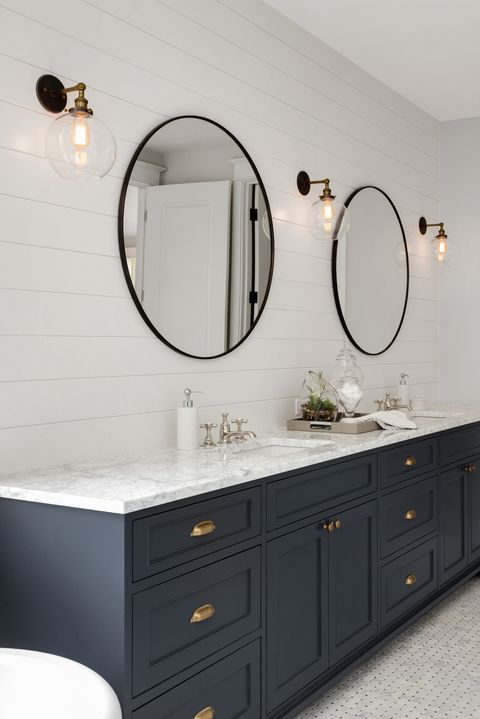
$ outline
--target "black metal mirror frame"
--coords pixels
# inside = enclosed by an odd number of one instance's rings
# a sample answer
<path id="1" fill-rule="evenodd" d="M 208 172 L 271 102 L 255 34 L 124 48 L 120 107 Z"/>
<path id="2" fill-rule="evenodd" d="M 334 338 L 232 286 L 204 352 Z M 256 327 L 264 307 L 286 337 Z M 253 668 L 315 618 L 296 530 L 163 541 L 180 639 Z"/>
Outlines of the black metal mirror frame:
<path id="1" fill-rule="evenodd" d="M 125 278 L 129 291 L 139 313 L 152 332 L 171 349 L 185 356 L 203 360 L 213 359 L 227 355 L 239 347 L 249 336 L 256 326 L 264 310 L 270 292 L 273 274 L 275 253 L 273 221 L 269 202 L 265 187 L 257 168 L 250 155 L 242 144 L 232 133 L 219 123 L 206 117 L 194 115 L 180 115 L 161 123 L 151 130 L 139 144 L 128 166 L 121 190 L 118 215 L 118 234 L 120 257 Z M 175 121 L 184 119 L 193 119 L 207 122 L 217 127 L 227 134 L 238 146 L 250 164 L 263 194 L 269 225 L 271 257 L 269 275 L 264 298 L 254 322 L 251 327 L 238 343 L 224 352 L 215 355 L 203 356 L 193 355 L 178 348 L 166 339 L 152 323 L 143 308 L 133 285 L 128 268 L 125 249 L 124 230 L 124 216 L 126 196 L 132 172 L 136 162 L 145 146 L 154 134 L 167 125 Z"/>
<path id="2" fill-rule="evenodd" d="M 398 336 L 404 321 L 407 306 L 408 302 L 410 277 L 409 272 L 409 259 L 406 238 L 402 222 L 398 212 L 391 198 L 381 189 L 375 186 L 368 185 L 358 188 L 352 192 L 346 201 L 344 206 L 348 207 L 357 194 L 363 190 L 368 189 L 373 189 L 379 192 L 387 199 L 393 210 L 398 221 L 402 236 L 405 252 L 407 278 L 406 283 L 405 299 L 403 309 L 399 323 L 392 339 L 384 349 L 378 352 L 369 352 L 361 347 L 352 335 L 349 329 L 343 313 L 338 292 L 337 275 L 337 258 L 338 240 L 334 240 L 332 250 L 332 282 L 336 309 L 343 328 L 349 340 L 358 350 L 364 354 L 374 356 L 382 354 L 388 350 L 393 344 Z"/>

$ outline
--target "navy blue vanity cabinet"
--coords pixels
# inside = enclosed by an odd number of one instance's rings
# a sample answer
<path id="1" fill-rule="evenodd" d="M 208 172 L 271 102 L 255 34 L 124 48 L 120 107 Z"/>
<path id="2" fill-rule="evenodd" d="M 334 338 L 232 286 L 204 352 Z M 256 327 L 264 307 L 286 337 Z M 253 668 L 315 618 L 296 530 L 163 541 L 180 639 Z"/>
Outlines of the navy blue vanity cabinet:
<path id="1" fill-rule="evenodd" d="M 375 500 L 354 508 L 335 512 L 321 520 L 269 542 L 267 546 L 267 706 L 270 711 L 286 700 L 362 644 L 375 635 L 377 628 L 377 501 Z"/>
<path id="2" fill-rule="evenodd" d="M 437 439 L 434 435 L 423 439 L 403 443 L 391 449 L 380 451 L 380 476 L 381 487 L 385 489 L 389 488 L 435 470 L 438 464 L 437 451 Z"/>
<path id="3" fill-rule="evenodd" d="M 446 581 L 467 566 L 480 560 L 480 456 L 476 459 L 467 461 L 441 474 L 440 480 L 441 494 L 440 520 L 441 524 L 441 564 L 442 580 Z"/>
<path id="4" fill-rule="evenodd" d="M 437 538 L 435 537 L 382 566 L 380 573 L 380 591 L 381 599 L 380 622 L 382 629 L 412 609 L 436 590 L 437 586 Z"/>
<path id="5" fill-rule="evenodd" d="M 194 675 L 193 677 L 145 704 L 133 712 L 132 719 L 212 719 L 216 716 L 222 719 L 258 719 L 261 711 L 261 685 L 260 640 L 253 643 Z"/>
<path id="6" fill-rule="evenodd" d="M 375 500 L 343 512 L 336 513 L 331 521 L 338 525 L 332 533 L 328 532 L 329 566 L 329 628 L 330 664 L 335 664 L 376 634 L 377 628 L 377 574 L 378 560 L 377 537 L 377 501 Z"/>
<path id="7" fill-rule="evenodd" d="M 468 515 L 472 513 L 472 508 L 468 506 L 468 476 L 462 465 L 440 473 L 439 482 L 439 539 L 440 543 L 439 556 L 440 582 L 445 583 L 467 567 L 469 560 L 467 542 L 467 527 L 472 524 L 468 521 Z"/>
<path id="8" fill-rule="evenodd" d="M 107 679 L 120 698 L 125 719 L 291 719 L 369 655 L 480 570 L 480 423 L 403 442 L 398 432 L 395 444 L 188 498 L 124 515 L 0 498 L 0 645 L 55 653 L 83 663 Z"/>
<path id="9" fill-rule="evenodd" d="M 414 483 L 383 496 L 380 500 L 380 552 L 382 559 L 413 544 L 436 530 L 438 523 L 438 501 L 437 474 L 424 479 L 418 480 Z"/>
<path id="10" fill-rule="evenodd" d="M 268 712 L 288 699 L 307 684 L 316 679 L 328 668 L 328 545 L 329 537 L 320 520 L 315 523 L 268 542 L 267 549 L 267 705 Z"/>
<path id="11" fill-rule="evenodd" d="M 151 688 L 217 651 L 242 638 L 260 627 L 260 549 L 258 547 L 211 564 L 133 595 L 133 693 L 137 695 Z"/>
<path id="12" fill-rule="evenodd" d="M 135 581 L 154 575 L 259 535 L 261 530 L 261 491 L 259 487 L 237 492 L 204 501 L 199 501 L 192 505 L 146 516 L 133 521 L 133 577 Z"/>
<path id="13" fill-rule="evenodd" d="M 315 515 L 330 507 L 335 507 L 353 500 L 362 500 L 364 496 L 377 490 L 378 476 L 377 456 L 374 452 L 325 466 L 320 466 L 312 470 L 306 471 L 299 470 L 290 477 L 267 484 L 267 529 L 274 529 Z"/>
<path id="14" fill-rule="evenodd" d="M 473 563 L 480 560 L 480 456 L 472 462 L 467 463 L 467 504 L 468 508 L 467 515 L 467 546 L 469 563 Z"/>

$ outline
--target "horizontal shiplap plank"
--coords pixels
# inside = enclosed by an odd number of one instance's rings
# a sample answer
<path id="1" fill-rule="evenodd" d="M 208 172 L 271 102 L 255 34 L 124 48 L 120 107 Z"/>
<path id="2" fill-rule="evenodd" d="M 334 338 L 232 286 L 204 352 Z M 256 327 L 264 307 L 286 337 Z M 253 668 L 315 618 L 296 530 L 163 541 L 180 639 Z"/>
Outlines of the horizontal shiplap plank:
<path id="1" fill-rule="evenodd" d="M 59 250 L 106 255 L 113 257 L 118 256 L 117 222 L 116 218 L 83 211 L 46 202 L 4 195 L 0 195 L 0 215 L 2 222 L 0 234 L 0 241 L 30 245 L 35 245 Z"/>
<path id="2" fill-rule="evenodd" d="M 34 156 L 0 148 L 0 162 L 3 170 L 0 176 L 0 195 L 29 199 L 49 203 L 52 208 L 52 213 L 57 205 L 79 209 L 116 218 L 121 185 L 121 180 L 107 176 L 100 182 L 67 182 L 54 173 L 44 158 Z M 48 237 L 48 226 L 44 231 Z"/>
<path id="3" fill-rule="evenodd" d="M 211 13 L 205 11 L 206 2 L 200 3 L 196 0 L 156 0 L 162 6 L 167 6 L 177 13 L 205 28 L 264 62 L 301 81 L 309 88 L 313 89 L 337 103 L 339 107 L 345 108 L 382 129 L 388 128 L 396 137 L 409 138 L 412 145 L 433 156 L 438 155 L 438 130 L 429 117 L 429 130 L 424 130 L 401 116 L 394 108 L 398 106 L 398 97 L 391 108 L 363 90 L 364 83 L 351 83 L 351 67 L 340 77 L 336 53 L 332 54 L 333 62 L 323 65 L 303 52 L 303 43 L 295 47 L 272 35 L 272 22 L 266 25 L 258 24 L 258 7 L 250 18 L 241 14 L 245 9 L 245 2 L 241 7 L 236 2 L 232 8 L 214 0 L 210 4 Z M 413 112 L 418 123 L 418 113 L 424 118 L 424 113 Z M 414 108 L 409 104 L 409 113 Z"/>
<path id="4" fill-rule="evenodd" d="M 363 92 L 407 119 L 414 125 L 421 128 L 433 137 L 438 138 L 440 133 L 439 124 L 434 118 L 361 69 L 349 60 L 323 43 L 319 43 L 315 38 L 297 25 L 293 24 L 266 4 L 258 0 L 243 0 L 241 6 L 234 0 L 215 0 L 221 4 L 230 8 L 237 14 L 246 18 L 252 23 L 274 36 L 282 40 L 288 47 L 292 47 L 305 56 L 312 59 L 319 65 L 330 69 L 339 80 L 346 79 L 350 86 L 362 88 Z"/>
<path id="5" fill-rule="evenodd" d="M 40 424 L 100 417 L 166 411 L 177 405 L 182 396 L 186 378 L 180 375 L 153 375 L 149 376 L 115 377 L 74 380 L 59 380 L 51 382 L 7 383 L 2 386 L 2 405 L 0 409 L 0 428 Z M 226 403 L 232 405 L 244 402 L 267 401 L 281 397 L 296 396 L 305 372 L 297 369 L 275 370 L 268 368 L 250 375 L 244 372 L 230 373 L 221 372 L 201 374 L 202 390 L 208 399 L 199 396 L 198 406 Z M 191 374 L 192 386 L 197 389 L 197 374 Z"/>
<path id="6" fill-rule="evenodd" d="M 323 368 L 330 374 L 335 366 L 335 360 L 343 344 L 342 340 L 327 340 L 251 339 L 227 357 L 200 363 L 190 358 L 177 354 L 152 336 L 141 339 L 135 337 L 47 336 L 5 336 L 1 339 L 2 359 L 0 366 L 0 382 L 23 382 L 42 380 L 112 377 L 139 375 L 182 375 L 186 384 L 191 384 L 191 375 L 195 374 L 201 386 L 200 375 L 221 371 L 249 373 L 269 369 L 296 369 Z M 358 362 L 364 370 L 367 383 L 372 386 L 388 385 L 395 381 L 399 370 L 409 372 L 413 358 L 417 366 L 425 367 L 425 372 L 434 372 L 436 366 L 434 352 L 431 343 L 417 343 L 399 341 L 384 355 L 378 357 L 360 356 Z M 36 357 L 32 368 L 31 357 Z"/>
<path id="7" fill-rule="evenodd" d="M 0 288 L 22 289 L 70 293 L 68 292 L 124 297 L 129 296 L 121 264 L 118 258 L 105 256 L 63 251 L 55 249 L 4 242 L 0 242 Z"/>
<path id="8" fill-rule="evenodd" d="M 192 21 L 154 0 L 144 0 L 141 5 L 133 4 L 127 0 L 89 0 L 88 4 L 121 20 L 167 46 L 174 55 L 172 59 L 183 56 L 183 62 L 189 69 L 189 61 L 197 61 L 208 82 L 211 70 L 225 74 L 234 85 L 234 89 L 244 86 L 281 102 L 288 107 L 292 107 L 306 117 L 318 120 L 327 131 L 325 139 L 328 143 L 341 134 L 347 139 L 380 152 L 432 178 L 436 178 L 438 171 L 438 158 L 425 152 L 423 147 L 419 148 L 405 142 L 403 137 L 394 137 L 382 127 L 372 125 L 360 116 L 333 102 L 326 94 L 320 94 L 290 75 L 262 62 L 253 55 L 207 30 L 200 24 Z M 218 56 L 224 57 L 222 67 L 218 68 Z"/>

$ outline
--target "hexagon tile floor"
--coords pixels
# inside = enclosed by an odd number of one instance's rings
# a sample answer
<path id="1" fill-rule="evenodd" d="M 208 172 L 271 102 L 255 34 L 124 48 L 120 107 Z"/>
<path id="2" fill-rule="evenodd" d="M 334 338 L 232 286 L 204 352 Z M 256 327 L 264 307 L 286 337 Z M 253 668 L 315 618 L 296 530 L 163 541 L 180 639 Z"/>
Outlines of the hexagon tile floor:
<path id="1" fill-rule="evenodd" d="M 474 578 L 412 626 L 377 654 L 368 660 L 345 680 L 316 703 L 299 715 L 297 719 L 403 719 L 480 719 L 480 578 Z"/>

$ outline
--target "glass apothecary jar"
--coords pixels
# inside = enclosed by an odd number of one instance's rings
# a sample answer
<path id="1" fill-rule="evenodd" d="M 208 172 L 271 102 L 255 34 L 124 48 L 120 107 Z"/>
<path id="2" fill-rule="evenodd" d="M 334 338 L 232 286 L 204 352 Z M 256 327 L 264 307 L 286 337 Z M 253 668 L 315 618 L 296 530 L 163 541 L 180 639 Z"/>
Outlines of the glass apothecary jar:
<path id="1" fill-rule="evenodd" d="M 322 371 L 318 371 L 309 370 L 303 382 L 300 398 L 301 402 L 302 419 L 308 421 L 315 421 L 336 422 L 338 411 L 338 402 L 334 390 L 326 379 Z"/>
<path id="2" fill-rule="evenodd" d="M 338 401 L 344 411 L 344 417 L 354 417 L 356 408 L 363 396 L 362 386 L 364 381 L 363 372 L 357 364 L 356 358 L 350 347 L 346 343 L 344 347 L 340 352 L 336 360 L 336 369 L 332 383 L 338 395 Z"/>

